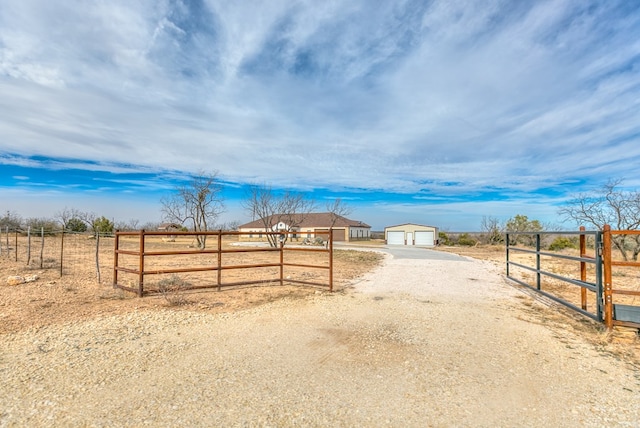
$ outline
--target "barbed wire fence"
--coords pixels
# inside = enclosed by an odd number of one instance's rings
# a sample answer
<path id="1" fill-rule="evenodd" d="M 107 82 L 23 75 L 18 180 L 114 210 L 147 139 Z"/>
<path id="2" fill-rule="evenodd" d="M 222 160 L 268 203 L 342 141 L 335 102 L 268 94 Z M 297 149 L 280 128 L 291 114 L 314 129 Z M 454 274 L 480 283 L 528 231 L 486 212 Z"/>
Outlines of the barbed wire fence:
<path id="1" fill-rule="evenodd" d="M 25 230 L 5 228 L 0 230 L 0 260 L 10 261 L 31 270 L 56 270 L 60 276 L 72 276 L 80 280 L 94 281 L 99 284 L 111 284 L 113 277 L 114 240 L 112 234 L 86 233 L 77 233 L 64 230 L 47 230 L 43 228 L 35 230 L 29 228 Z"/>

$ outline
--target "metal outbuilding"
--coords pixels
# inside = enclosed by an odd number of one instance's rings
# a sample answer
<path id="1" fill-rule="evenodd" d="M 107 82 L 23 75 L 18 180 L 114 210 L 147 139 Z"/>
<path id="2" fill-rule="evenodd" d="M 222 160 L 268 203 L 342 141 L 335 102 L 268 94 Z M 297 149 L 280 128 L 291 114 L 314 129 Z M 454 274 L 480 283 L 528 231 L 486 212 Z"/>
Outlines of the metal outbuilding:
<path id="1" fill-rule="evenodd" d="M 389 245 L 402 245 L 413 246 L 432 247 L 436 245 L 437 241 L 437 227 L 410 223 L 406 223 L 398 225 L 386 227 L 384 231 L 385 233 L 385 242 Z"/>

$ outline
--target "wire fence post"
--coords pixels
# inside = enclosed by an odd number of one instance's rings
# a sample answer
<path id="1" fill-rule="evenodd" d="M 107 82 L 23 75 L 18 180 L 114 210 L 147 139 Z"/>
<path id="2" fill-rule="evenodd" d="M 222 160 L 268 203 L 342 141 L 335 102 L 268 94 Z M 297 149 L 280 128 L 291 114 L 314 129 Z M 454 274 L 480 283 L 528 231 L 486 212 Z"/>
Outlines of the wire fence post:
<path id="1" fill-rule="evenodd" d="M 540 254 L 541 248 L 541 238 L 540 233 L 536 234 L 536 279 L 537 289 L 541 291 L 541 258 Z"/>
<path id="2" fill-rule="evenodd" d="M 41 227 L 41 239 L 40 258 L 40 267 L 42 270 L 43 266 L 43 259 L 45 242 L 44 227 Z"/>
<path id="3" fill-rule="evenodd" d="M 63 270 L 64 250 L 64 244 L 65 230 L 63 229 L 61 234 L 61 238 L 60 257 L 60 277 L 64 276 L 63 275 Z"/>
<path id="4" fill-rule="evenodd" d="M 26 264 L 29 265 L 31 260 L 31 226 L 28 226 L 27 231 L 27 259 Z"/>
<path id="5" fill-rule="evenodd" d="M 96 271 L 98 284 L 102 283 L 101 282 L 101 276 L 99 260 L 99 256 L 100 238 L 100 233 L 96 231 L 96 240 L 95 257 Z"/>

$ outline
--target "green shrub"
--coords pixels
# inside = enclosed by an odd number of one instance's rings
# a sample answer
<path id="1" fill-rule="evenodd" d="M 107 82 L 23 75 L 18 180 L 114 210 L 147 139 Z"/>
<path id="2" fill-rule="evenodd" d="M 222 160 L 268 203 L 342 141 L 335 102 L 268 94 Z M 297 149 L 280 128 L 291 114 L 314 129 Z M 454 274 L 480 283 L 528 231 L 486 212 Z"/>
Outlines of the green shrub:
<path id="1" fill-rule="evenodd" d="M 556 251 L 568 248 L 578 248 L 577 237 L 570 238 L 564 237 L 556 237 L 552 243 L 547 248 L 552 251 Z"/>
<path id="2" fill-rule="evenodd" d="M 464 233 L 459 236 L 458 241 L 458 245 L 465 246 L 474 246 L 476 245 L 478 241 L 470 236 L 468 233 Z"/>
<path id="3" fill-rule="evenodd" d="M 93 221 L 92 227 L 94 232 L 102 234 L 112 234 L 114 229 L 114 224 L 109 220 L 103 216 Z"/>
<path id="4" fill-rule="evenodd" d="M 78 232 L 82 233 L 87 231 L 87 226 L 85 222 L 78 218 L 72 218 L 67 221 L 67 222 L 64 228 L 72 232 Z"/>
<path id="5" fill-rule="evenodd" d="M 441 231 L 438 233 L 439 243 L 441 245 L 445 245 L 449 246 L 453 244 L 450 238 L 447 233 Z"/>

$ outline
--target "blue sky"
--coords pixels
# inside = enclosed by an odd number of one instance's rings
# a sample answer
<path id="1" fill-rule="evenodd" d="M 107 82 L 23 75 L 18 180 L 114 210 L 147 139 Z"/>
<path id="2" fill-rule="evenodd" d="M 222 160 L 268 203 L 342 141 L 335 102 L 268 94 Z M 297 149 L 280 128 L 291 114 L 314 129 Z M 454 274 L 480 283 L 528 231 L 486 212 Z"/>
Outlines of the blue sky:
<path id="1" fill-rule="evenodd" d="M 351 217 L 381 230 L 384 226 L 414 221 L 453 231 L 478 231 L 484 215 L 505 220 L 519 214 L 558 225 L 557 209 L 575 194 L 597 188 L 611 178 L 622 178 L 627 187 L 640 189 L 640 1 L 610 1 L 340 0 L 314 1 L 101 1 L 0 0 L 0 209 L 29 217 L 49 217 L 66 207 L 122 220 L 160 221 L 160 200 L 192 173 L 216 170 L 225 187 L 226 211 L 220 221 L 249 221 L 239 204 L 246 184 L 259 183 L 308 193 L 321 205 L 339 195 L 354 208 Z"/>

